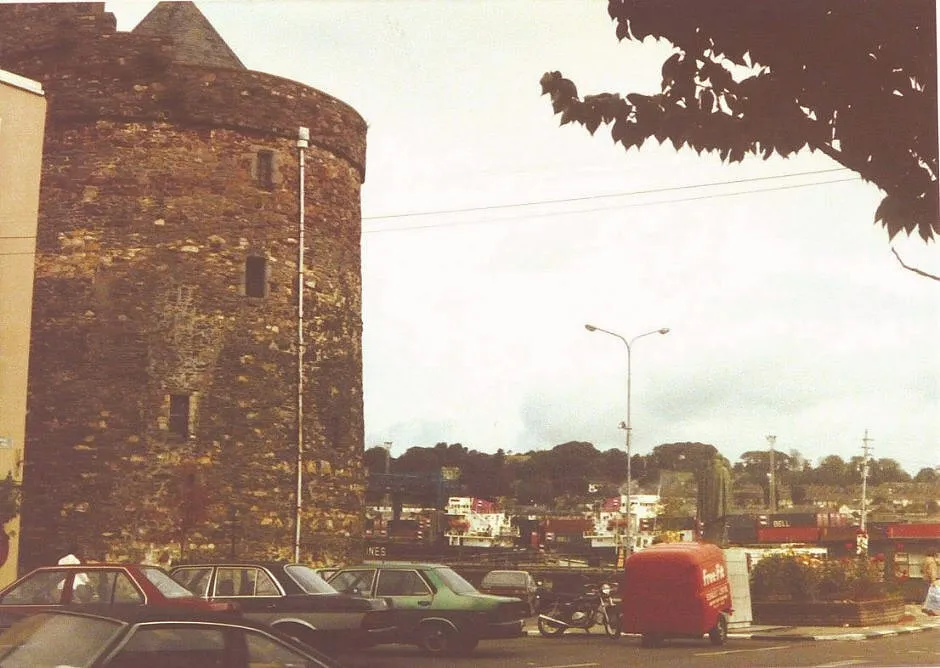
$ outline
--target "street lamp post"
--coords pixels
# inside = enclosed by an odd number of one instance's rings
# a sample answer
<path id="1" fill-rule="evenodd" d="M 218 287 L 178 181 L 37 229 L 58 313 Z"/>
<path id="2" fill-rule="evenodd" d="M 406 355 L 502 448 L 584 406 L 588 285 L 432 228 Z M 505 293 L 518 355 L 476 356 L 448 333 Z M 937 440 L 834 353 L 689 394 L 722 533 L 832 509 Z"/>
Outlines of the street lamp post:
<path id="1" fill-rule="evenodd" d="M 626 422 L 620 424 L 625 431 L 625 446 L 627 458 L 627 482 L 626 499 L 627 513 L 626 532 L 624 538 L 626 545 L 627 555 L 631 554 L 633 550 L 632 523 L 632 494 L 631 490 L 632 482 L 631 451 L 631 412 L 632 346 L 634 342 L 640 338 L 656 334 L 664 335 L 670 332 L 669 328 L 662 328 L 654 330 L 635 336 L 629 340 L 617 333 L 588 324 L 584 327 L 590 332 L 601 332 L 615 337 L 625 344 L 627 356 Z"/>
<path id="2" fill-rule="evenodd" d="M 296 464 L 295 514 L 294 521 L 295 525 L 294 546 L 294 562 L 300 562 L 303 499 L 304 431 L 304 360 L 306 347 L 304 333 L 304 321 L 305 261 L 304 257 L 305 241 L 305 152 L 309 144 L 309 128 L 299 126 L 296 144 L 298 152 L 298 258 L 297 299 L 297 355 Z"/>

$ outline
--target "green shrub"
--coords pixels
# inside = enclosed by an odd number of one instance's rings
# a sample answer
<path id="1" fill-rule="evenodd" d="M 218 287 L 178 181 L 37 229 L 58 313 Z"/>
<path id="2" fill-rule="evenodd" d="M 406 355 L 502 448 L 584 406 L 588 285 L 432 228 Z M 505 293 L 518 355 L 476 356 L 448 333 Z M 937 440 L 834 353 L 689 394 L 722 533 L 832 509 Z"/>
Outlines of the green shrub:
<path id="1" fill-rule="evenodd" d="M 0 528 L 19 513 L 20 501 L 20 484 L 12 478 L 12 474 L 8 474 L 5 478 L 0 478 Z"/>
<path id="2" fill-rule="evenodd" d="M 860 601 L 886 598 L 891 592 L 884 578 L 884 563 L 882 558 L 856 557 L 833 559 L 798 553 L 788 552 L 765 556 L 753 566 L 750 577 L 752 597 L 757 600 L 834 601 Z"/>

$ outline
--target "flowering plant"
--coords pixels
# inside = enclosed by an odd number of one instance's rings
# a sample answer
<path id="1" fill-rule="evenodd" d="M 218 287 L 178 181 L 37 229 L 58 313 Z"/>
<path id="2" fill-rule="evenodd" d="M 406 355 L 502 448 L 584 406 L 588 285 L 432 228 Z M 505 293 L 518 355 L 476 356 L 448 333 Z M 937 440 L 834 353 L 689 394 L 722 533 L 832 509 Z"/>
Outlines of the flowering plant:
<path id="1" fill-rule="evenodd" d="M 835 559 L 800 553 L 789 552 L 764 556 L 752 569 L 750 578 L 752 595 L 757 600 L 835 601 L 859 601 L 881 599 L 889 595 L 891 587 L 885 580 L 883 559 L 863 557 L 851 557 Z"/>
<path id="2" fill-rule="evenodd" d="M 683 538 L 681 532 L 670 530 L 658 532 L 653 538 L 652 541 L 653 544 L 682 542 Z"/>

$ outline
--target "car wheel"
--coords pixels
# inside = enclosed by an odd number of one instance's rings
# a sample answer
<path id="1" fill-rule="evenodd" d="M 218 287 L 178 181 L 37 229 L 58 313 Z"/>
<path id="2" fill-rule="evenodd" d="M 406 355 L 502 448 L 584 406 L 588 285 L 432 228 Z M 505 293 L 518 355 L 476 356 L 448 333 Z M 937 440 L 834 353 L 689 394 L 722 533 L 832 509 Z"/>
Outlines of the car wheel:
<path id="1" fill-rule="evenodd" d="M 479 639 L 475 637 L 465 636 L 457 636 L 456 633 L 452 639 L 452 654 L 465 656 L 472 653 L 479 643 Z"/>
<path id="2" fill-rule="evenodd" d="M 441 623 L 435 622 L 428 622 L 421 625 L 417 632 L 417 643 L 420 649 L 427 654 L 434 655 L 446 654 L 454 649 L 455 631 L 451 628 Z"/>
<path id="3" fill-rule="evenodd" d="M 710 630 L 708 634 L 711 644 L 718 646 L 725 644 L 728 636 L 728 619 L 725 613 L 720 613 L 716 622 L 715 627 Z"/>

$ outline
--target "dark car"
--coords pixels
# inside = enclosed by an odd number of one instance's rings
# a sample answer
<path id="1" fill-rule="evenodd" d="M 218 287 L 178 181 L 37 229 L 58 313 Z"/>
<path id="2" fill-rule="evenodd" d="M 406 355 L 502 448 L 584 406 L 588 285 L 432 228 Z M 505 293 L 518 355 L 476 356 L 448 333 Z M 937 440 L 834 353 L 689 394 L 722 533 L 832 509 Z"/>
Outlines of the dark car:
<path id="1" fill-rule="evenodd" d="M 210 668 L 340 668 L 340 663 L 263 624 L 244 619 L 236 613 L 219 614 L 158 606 L 117 605 L 109 607 L 106 612 L 87 612 L 101 605 L 79 610 L 72 608 L 37 614 L 19 621 L 0 635 L 0 664 L 5 668 Z"/>
<path id="2" fill-rule="evenodd" d="M 479 590 L 484 593 L 518 598 L 527 603 L 529 614 L 534 614 L 538 609 L 540 587 L 533 577 L 529 572 L 521 570 L 492 570 L 485 574 L 481 581 Z"/>
<path id="3" fill-rule="evenodd" d="M 307 565 L 284 562 L 228 562 L 224 563 L 182 565 L 171 568 L 170 575 L 175 581 L 195 594 L 211 601 L 234 604 L 247 617 L 267 623 L 315 647 L 329 649 L 339 646 L 366 647 L 388 641 L 396 635 L 388 602 L 384 599 L 366 598 L 339 593 Z"/>
<path id="4" fill-rule="evenodd" d="M 338 591 L 365 596 L 388 597 L 392 602 L 392 611 L 398 632 L 396 642 L 415 644 L 429 654 L 463 654 L 471 652 L 482 639 L 518 637 L 522 634 L 524 619 L 528 613 L 527 604 L 516 598 L 496 596 L 481 593 L 451 568 L 440 564 L 381 562 L 341 568 L 329 581 Z"/>
<path id="5" fill-rule="evenodd" d="M 0 628 L 5 628 L 21 617 L 76 604 L 98 604 L 107 605 L 130 604 L 149 606 L 158 605 L 209 611 L 232 610 L 233 605 L 207 602 L 176 582 L 158 567 L 145 565 L 96 563 L 39 567 L 0 590 Z"/>

